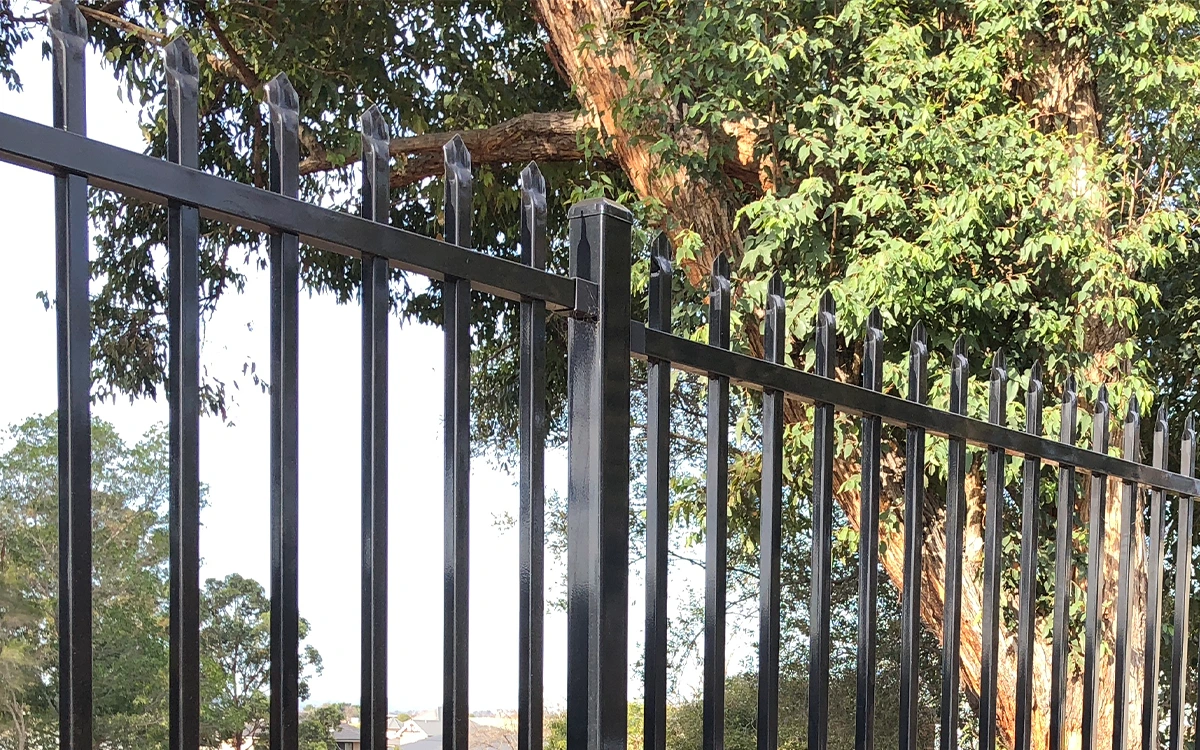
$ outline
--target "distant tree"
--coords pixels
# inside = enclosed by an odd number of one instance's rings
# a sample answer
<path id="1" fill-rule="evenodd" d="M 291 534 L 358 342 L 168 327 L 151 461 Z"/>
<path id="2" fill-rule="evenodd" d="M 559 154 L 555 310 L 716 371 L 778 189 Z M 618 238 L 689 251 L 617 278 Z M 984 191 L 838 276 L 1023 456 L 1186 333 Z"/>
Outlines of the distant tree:
<path id="1" fill-rule="evenodd" d="M 299 750 L 336 750 L 336 745 L 333 740 L 333 733 L 343 720 L 343 704 L 327 704 L 319 707 L 310 707 L 304 711 L 300 718 L 299 731 Z"/>
<path id="2" fill-rule="evenodd" d="M 135 445 L 124 443 L 110 423 L 93 420 L 93 628 L 95 685 L 94 727 L 96 746 L 122 749 L 166 747 L 167 650 L 165 608 L 168 547 L 165 510 L 168 499 L 166 433 L 155 427 Z M 5 431 L 2 441 L 9 447 L 0 457 L 0 748 L 15 750 L 57 746 L 57 572 L 58 567 L 57 420 L 54 414 L 32 417 Z"/>
<path id="3" fill-rule="evenodd" d="M 93 550 L 94 746 L 114 750 L 161 750 L 167 747 L 168 641 L 167 437 L 165 429 L 156 426 L 134 445 L 124 442 L 111 424 L 95 418 L 92 425 L 93 461 Z M 57 417 L 53 414 L 34 416 L 0 434 L 0 458 L 0 750 L 42 750 L 57 747 L 57 570 L 58 564 Z M 268 599 L 260 583 L 233 575 L 208 581 L 202 593 L 202 717 L 206 745 L 214 746 L 266 725 L 269 657 Z M 301 658 L 305 669 L 320 671 L 320 656 L 307 646 Z M 327 712 L 313 715 L 328 724 Z M 301 638 L 309 625 L 301 620 Z"/>
<path id="4" fill-rule="evenodd" d="M 203 741 L 214 748 L 227 740 L 233 747 L 240 747 L 247 738 L 254 738 L 256 745 L 268 746 L 269 740 L 266 735 L 268 725 L 270 664 L 269 596 L 258 581 L 232 573 L 222 579 L 207 579 L 203 593 L 201 635 L 203 693 L 207 699 L 202 708 Z M 305 646 L 301 655 L 301 670 L 321 670 L 321 658 L 313 647 Z M 301 701 L 308 696 L 308 682 L 302 679 L 300 687 Z M 307 621 L 300 621 L 300 638 L 306 638 L 309 627 Z M 327 712 L 318 715 L 323 722 L 328 718 Z M 336 711 L 340 721 L 340 708 L 324 707 Z"/>

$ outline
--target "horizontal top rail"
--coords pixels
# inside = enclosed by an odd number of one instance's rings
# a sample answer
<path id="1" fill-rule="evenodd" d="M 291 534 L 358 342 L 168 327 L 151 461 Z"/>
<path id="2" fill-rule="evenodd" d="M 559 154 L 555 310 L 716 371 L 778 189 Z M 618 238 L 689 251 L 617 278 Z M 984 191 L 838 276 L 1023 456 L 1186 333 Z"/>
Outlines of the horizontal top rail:
<path id="1" fill-rule="evenodd" d="M 1092 474 L 1109 476 L 1189 497 L 1200 497 L 1200 480 L 1127 460 L 1106 455 L 1048 438 L 970 418 L 911 401 L 694 341 L 645 327 L 640 321 L 631 323 L 631 349 L 635 357 L 665 361 L 682 370 L 701 375 L 715 374 L 727 377 L 736 384 L 757 390 L 779 391 L 809 403 L 830 403 L 842 411 L 858 415 L 874 415 L 891 424 L 924 428 L 930 433 L 946 437 L 960 437 L 975 445 L 998 447 L 1013 455 L 1034 455 L 1054 464 L 1074 467 Z"/>
<path id="2" fill-rule="evenodd" d="M 71 173 L 86 177 L 91 185 L 157 204 L 172 200 L 197 207 L 203 216 L 257 231 L 294 233 L 305 243 L 330 252 L 358 258 L 365 250 L 385 258 L 395 267 L 420 273 L 432 279 L 466 278 L 474 288 L 505 298 L 543 300 L 550 310 L 593 316 L 597 302 L 596 284 L 583 279 L 565 277 L 336 210 L 325 208 L 0 112 L 0 160 L 50 173 Z M 737 384 L 759 390 L 777 390 L 811 403 L 830 403 L 847 413 L 876 415 L 891 424 L 921 427 L 936 435 L 961 437 L 976 445 L 1001 447 L 1013 455 L 1035 455 L 1054 463 L 1192 497 L 1200 497 L 1200 480 L 974 419 L 650 329 L 633 320 L 631 330 L 633 355 L 667 361 L 688 372 L 725 375 Z"/>
<path id="3" fill-rule="evenodd" d="M 513 261 L 462 248 L 429 237 L 339 211 L 321 207 L 97 141 L 0 112 L 0 160 L 51 173 L 71 173 L 87 177 L 91 185 L 161 205 L 170 200 L 197 207 L 203 216 L 261 232 L 281 231 L 298 235 L 303 243 L 332 252 L 357 258 L 365 251 L 388 259 L 391 265 L 439 280 L 449 277 L 468 280 L 474 288 L 509 299 L 534 299 L 546 302 L 550 310 L 595 313 L 586 306 L 596 299 L 592 282 L 564 277 Z"/>

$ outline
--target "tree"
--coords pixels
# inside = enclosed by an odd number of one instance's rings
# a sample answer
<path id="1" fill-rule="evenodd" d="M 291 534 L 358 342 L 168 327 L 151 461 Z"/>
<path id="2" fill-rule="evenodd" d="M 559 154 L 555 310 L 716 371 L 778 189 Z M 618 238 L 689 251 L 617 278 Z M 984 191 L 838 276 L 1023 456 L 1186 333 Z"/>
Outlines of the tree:
<path id="1" fill-rule="evenodd" d="M 337 750 L 337 746 L 333 739 L 333 733 L 342 722 L 343 712 L 342 706 L 337 704 L 329 704 L 319 707 L 311 707 L 305 710 L 300 717 L 299 730 L 299 750 Z"/>
<path id="2" fill-rule="evenodd" d="M 97 419 L 93 426 L 93 522 L 94 526 L 93 665 L 96 682 L 106 687 L 93 698 L 96 741 L 115 748 L 166 746 L 167 648 L 163 605 L 166 599 L 167 549 L 165 506 L 167 494 L 165 430 L 155 429 L 133 446 L 122 441 L 111 425 Z M 57 569 L 57 421 L 54 415 L 33 417 L 6 430 L 7 451 L 0 455 L 0 667 L 7 675 L 0 683 L 4 719 L 0 724 L 0 747 L 19 749 L 49 746 L 57 737 L 57 587 L 54 573 Z"/>
<path id="3" fill-rule="evenodd" d="M 94 418 L 92 428 L 93 462 L 93 660 L 94 684 L 94 734 L 96 745 L 114 749 L 167 747 L 168 634 L 167 439 L 165 428 L 154 427 L 135 445 L 124 442 L 111 424 Z M 56 578 L 58 545 L 57 420 L 54 414 L 30 418 L 6 431 L 0 462 L 0 749 L 21 750 L 57 746 L 57 591 Z M 269 665 L 269 601 L 258 582 L 235 575 L 208 581 L 202 594 L 202 716 L 211 746 L 266 722 L 266 678 Z M 320 670 L 320 657 L 312 647 L 304 648 L 304 667 Z M 317 711 L 312 720 L 328 723 L 328 716 Z M 301 637 L 308 629 L 302 620 Z"/>
<path id="4" fill-rule="evenodd" d="M 270 656 L 269 597 L 257 581 L 233 573 L 222 579 L 207 579 L 203 593 L 201 636 L 203 693 L 208 697 L 202 706 L 202 736 L 208 746 L 217 747 L 226 742 L 239 749 L 247 738 L 268 747 Z M 302 654 L 301 672 L 312 669 L 320 673 L 321 657 L 312 646 L 306 646 Z M 318 728 L 330 722 L 329 711 L 314 715 L 305 733 L 306 741 L 313 741 Z M 300 619 L 300 639 L 306 638 L 309 627 L 307 621 Z M 301 680 L 300 699 L 305 699 L 308 693 L 307 680 Z"/>
<path id="5" fill-rule="evenodd" d="M 151 153 L 163 150 L 162 65 L 153 51 L 177 22 L 205 60 L 202 167 L 261 185 L 265 161 L 260 81 L 285 70 L 301 90 L 307 196 L 337 201 L 356 150 L 355 117 L 367 102 L 378 102 L 403 132 L 393 143 L 398 224 L 435 232 L 438 200 L 425 178 L 438 172 L 438 147 L 450 131 L 463 130 L 481 168 L 476 227 L 481 249 L 512 254 L 515 160 L 536 156 L 551 173 L 553 211 L 569 196 L 603 191 L 630 201 L 647 223 L 669 231 L 682 269 L 676 327 L 689 334 L 704 325 L 698 292 L 714 254 L 730 254 L 736 276 L 735 347 L 759 355 L 766 278 L 777 269 L 789 286 L 792 364 L 810 362 L 814 302 L 828 289 L 839 306 L 840 379 L 860 377 L 853 345 L 872 306 L 880 308 L 889 327 L 887 390 L 903 389 L 906 329 L 920 319 L 931 332 L 933 401 L 946 404 L 945 363 L 954 335 L 964 333 L 972 352 L 971 411 L 980 416 L 989 355 L 1004 349 L 1019 374 L 1041 359 L 1050 393 L 1058 392 L 1069 371 L 1080 377 L 1082 405 L 1092 406 L 1100 383 L 1109 380 L 1118 415 L 1133 393 L 1148 407 L 1158 389 L 1176 424 L 1199 398 L 1189 353 L 1200 329 L 1195 312 L 1196 263 L 1179 262 L 1194 252 L 1196 149 L 1197 8 L 1186 0 L 1083 4 L 1061 0 L 982 0 L 951 2 L 748 0 L 739 3 L 534 0 L 535 21 L 521 2 L 470 0 L 453 3 L 284 1 L 241 5 L 142 0 L 86 9 L 94 39 L 142 100 Z M 101 392 L 154 393 L 162 376 L 162 277 L 151 252 L 163 238 L 161 211 L 97 194 L 99 287 L 94 306 Z M 489 394 L 513 390 L 512 320 L 503 303 L 480 297 L 476 376 Z M 934 444 L 927 503 L 922 619 L 940 638 L 944 451 Z M 239 283 L 241 270 L 230 249 L 245 246 L 250 261 L 262 258 L 258 238 L 208 225 L 204 269 L 209 305 Z M 904 448 L 889 438 L 884 486 L 884 569 L 901 587 L 899 493 Z M 753 557 L 755 450 L 739 452 L 731 520 L 733 553 Z M 787 444 L 793 479 L 789 534 L 806 532 L 807 410 L 792 404 Z M 973 701 L 979 690 L 979 559 L 965 563 L 963 686 Z M 309 251 L 303 269 L 308 287 L 352 299 L 357 272 L 353 262 Z M 476 430 L 492 449 L 512 450 L 513 398 L 478 400 Z M 859 519 L 853 424 L 845 424 L 835 495 L 851 526 Z M 396 283 L 397 304 L 405 317 L 438 323 L 438 290 Z M 678 519 L 691 529 L 705 509 L 692 474 L 701 463 L 680 463 Z M 975 460 L 970 481 L 968 542 L 980 537 L 981 468 Z M 1011 745 L 1015 724 L 1012 684 L 1001 688 L 1001 738 Z M 1033 736 L 1045 738 L 1049 680 L 1038 677 Z M 552 332 L 551 393 L 561 392 L 561 332 Z M 1011 675 L 1016 642 L 1004 627 L 1002 675 Z M 677 405 L 685 434 L 696 400 L 682 392 Z M 739 423 L 754 428 L 756 401 L 740 401 Z M 1036 673 L 1044 676 L 1049 652 L 1044 641 L 1035 648 Z M 208 381 L 211 408 L 221 409 L 223 382 Z M 18 23 L 0 34 L 10 49 L 21 42 Z M 1070 702 L 1077 723 L 1080 681 L 1074 670 Z M 801 578 L 806 562 L 792 557 L 788 566 Z M 563 267 L 561 241 L 551 266 Z"/>

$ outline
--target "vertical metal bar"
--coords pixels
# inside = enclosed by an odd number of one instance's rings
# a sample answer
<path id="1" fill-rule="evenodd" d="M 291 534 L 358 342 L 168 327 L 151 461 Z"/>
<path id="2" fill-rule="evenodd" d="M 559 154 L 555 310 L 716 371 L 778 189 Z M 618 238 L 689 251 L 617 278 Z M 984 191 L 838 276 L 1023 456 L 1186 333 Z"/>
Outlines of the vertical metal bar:
<path id="1" fill-rule="evenodd" d="M 923 533 L 922 507 L 925 493 L 925 429 L 909 426 L 906 431 L 904 580 L 901 607 L 899 747 L 903 750 L 917 750 L 918 742 L 920 609 Z M 912 332 L 910 343 L 908 400 L 923 404 L 928 396 L 927 373 L 928 350 L 926 332 L 923 324 L 918 322 Z"/>
<path id="2" fill-rule="evenodd" d="M 518 702 L 518 750 L 541 750 L 543 743 L 543 631 L 544 605 L 544 449 L 546 425 L 545 366 L 546 308 L 543 300 L 523 300 L 520 305 L 520 414 L 519 433 L 520 455 L 520 592 Z M 545 269 L 547 257 L 547 209 L 545 180 L 536 164 L 532 162 L 521 172 L 521 218 L 519 236 L 522 262 L 534 268 Z"/>
<path id="3" fill-rule="evenodd" d="M 568 323 L 568 605 L 567 750 L 624 750 L 627 741 L 629 437 L 630 375 L 630 273 L 632 216 L 626 208 L 602 198 L 578 203 L 569 210 L 571 274 L 599 284 L 598 313 L 578 312 Z"/>
<path id="4" fill-rule="evenodd" d="M 861 432 L 862 453 L 861 462 L 859 568 L 856 715 L 855 750 L 874 750 L 874 732 L 876 701 L 877 602 L 879 567 L 879 508 L 881 488 L 880 468 L 882 419 L 875 414 L 862 417 Z M 862 375 L 864 388 L 878 392 L 882 389 L 883 341 L 882 318 L 877 307 L 869 314 L 864 333 Z"/>
<path id="5" fill-rule="evenodd" d="M 1064 711 L 1066 706 L 1071 637 L 1069 630 L 1069 610 L 1073 581 L 1073 569 L 1072 560 L 1076 494 L 1076 478 L 1074 466 L 1060 465 L 1058 471 L 1054 609 L 1053 618 L 1050 723 L 1050 750 L 1065 750 Z M 1075 379 L 1070 375 L 1066 381 L 1062 398 L 1060 442 L 1074 446 L 1077 427 L 1077 399 Z"/>
<path id="6" fill-rule="evenodd" d="M 1090 492 L 1087 582 L 1085 613 L 1085 628 L 1083 716 L 1081 750 L 1097 750 L 1099 726 L 1098 717 L 1099 657 L 1102 646 L 1099 629 L 1100 607 L 1103 595 L 1105 518 L 1107 476 L 1094 474 L 1090 478 Z M 1100 386 L 1093 409 L 1092 451 L 1107 454 L 1109 446 L 1110 409 L 1106 386 Z"/>
<path id="7" fill-rule="evenodd" d="M 767 389 L 763 395 L 763 440 L 760 541 L 760 597 L 759 682 L 757 750 L 777 750 L 779 732 L 780 584 L 780 565 L 782 520 L 784 393 Z M 768 284 L 764 338 L 765 361 L 781 365 L 786 363 L 786 300 L 782 278 L 776 273 Z"/>
<path id="8" fill-rule="evenodd" d="M 1191 571 L 1193 544 L 1195 498 L 1180 496 L 1178 512 L 1175 593 L 1175 613 L 1173 637 L 1171 684 L 1170 695 L 1170 750 L 1184 750 L 1189 634 L 1189 609 L 1191 594 Z M 1193 416 L 1189 414 L 1185 422 L 1181 443 L 1180 473 L 1190 477 L 1195 477 L 1195 436 Z"/>
<path id="9" fill-rule="evenodd" d="M 997 694 L 1000 608 L 1002 531 L 1006 457 L 1003 449 L 989 445 L 987 455 L 985 496 L 984 565 L 984 584 L 982 623 L 981 686 L 979 712 L 979 750 L 995 750 L 997 743 Z M 993 361 L 989 385 L 989 422 L 1003 426 L 1006 422 L 1007 376 L 1003 352 L 997 352 Z"/>
<path id="10" fill-rule="evenodd" d="M 1020 552 L 1019 557 L 1020 571 L 1018 597 L 1016 724 L 1016 750 L 1029 750 L 1032 744 L 1031 729 L 1033 705 L 1033 664 L 1035 607 L 1037 588 L 1039 519 L 1040 505 L 1040 458 L 1034 455 L 1025 455 L 1022 467 L 1022 498 Z M 1035 363 L 1030 371 L 1026 391 L 1026 432 L 1040 436 L 1042 431 L 1043 388 L 1040 363 Z"/>
<path id="11" fill-rule="evenodd" d="M 645 750 L 666 750 L 668 623 L 667 595 L 670 494 L 670 362 L 651 359 L 648 364 L 647 429 L 647 501 L 645 667 L 644 723 L 645 729 Z M 672 326 L 672 249 L 665 233 L 660 233 L 651 244 L 648 325 L 652 329 L 670 332 Z"/>
<path id="12" fill-rule="evenodd" d="M 704 644 L 703 750 L 722 750 L 724 746 L 725 691 L 726 575 L 728 487 L 729 378 L 710 374 L 708 382 L 707 421 L 705 616 Z M 714 259 L 709 300 L 709 345 L 724 348 L 730 346 L 730 284 L 728 258 L 722 254 Z"/>
<path id="13" fill-rule="evenodd" d="M 56 258 L 56 292 L 58 395 L 59 565 L 59 695 L 60 747 L 64 750 L 89 750 L 92 745 L 92 624 L 90 370 L 90 325 L 87 181 L 82 175 L 55 176 Z M 74 0 L 59 0 L 48 11 L 53 63 L 53 114 L 54 126 L 80 135 L 86 134 L 84 57 L 87 34 L 86 24 Z"/>
<path id="14" fill-rule="evenodd" d="M 169 745 L 172 750 L 190 750 L 200 745 L 199 635 L 199 526 L 200 522 L 199 461 L 199 287 L 198 266 L 199 244 L 198 209 L 172 201 L 168 205 L 168 293 L 170 446 L 169 459 L 170 490 L 169 513 L 170 539 L 170 632 Z M 198 169 L 198 61 L 182 36 L 165 46 L 165 64 L 168 81 L 167 110 L 167 158 L 174 163 Z"/>
<path id="15" fill-rule="evenodd" d="M 388 349 L 388 323 L 390 299 L 389 265 L 386 259 L 366 252 L 362 254 L 362 509 L 361 728 L 362 750 L 385 750 L 387 740 L 388 514 Z M 362 140 L 362 161 L 360 210 L 364 219 L 387 224 L 390 217 L 388 124 L 374 105 L 364 112 L 360 124 Z"/>
<path id="16" fill-rule="evenodd" d="M 298 746 L 299 673 L 298 556 L 298 270 L 298 239 L 295 235 L 277 232 L 270 236 L 271 297 L 271 665 L 270 736 L 283 750 L 292 750 Z M 298 195 L 298 98 L 286 76 L 281 74 L 269 82 L 266 88 L 270 122 L 270 190 L 292 198 Z"/>
<path id="17" fill-rule="evenodd" d="M 281 750 L 295 750 L 298 746 L 299 673 L 298 559 L 298 317 L 299 263 L 298 236 L 277 232 L 270 236 L 271 301 L 271 635 L 270 737 L 273 745 Z M 298 96 L 284 73 L 267 83 L 266 90 L 270 121 L 270 186 L 272 191 L 295 199 L 299 190 Z"/>
<path id="18" fill-rule="evenodd" d="M 828 721 L 828 700 L 831 644 L 830 615 L 832 564 L 834 421 L 835 410 L 832 404 L 818 403 L 813 406 L 813 436 L 812 551 L 810 604 L 808 746 L 811 750 L 826 750 L 829 738 Z M 836 358 L 836 310 L 832 295 L 828 291 L 822 296 L 817 315 L 815 341 L 815 375 L 831 379 L 835 376 Z"/>
<path id="19" fill-rule="evenodd" d="M 1127 707 L 1129 668 L 1131 658 L 1130 627 L 1132 594 L 1131 589 L 1134 519 L 1138 487 L 1135 482 L 1123 481 L 1120 502 L 1120 547 L 1116 605 L 1113 707 L 1114 705 L 1113 750 L 1124 750 L 1128 731 L 1129 717 Z M 1123 457 L 1127 460 L 1140 463 L 1140 419 L 1137 399 L 1135 393 L 1130 399 L 1124 425 Z"/>
<path id="20" fill-rule="evenodd" d="M 1145 629 L 1143 709 L 1142 714 L 1142 750 L 1150 750 L 1159 746 L 1159 721 L 1158 702 L 1162 630 L 1163 566 L 1165 555 L 1165 522 L 1164 513 L 1165 491 L 1155 489 L 1151 494 L 1150 523 L 1146 566 L 1147 574 L 1147 596 Z M 1165 406 L 1160 406 L 1154 426 L 1152 449 L 1152 461 L 1155 468 L 1166 469 L 1168 426 Z"/>
<path id="21" fill-rule="evenodd" d="M 943 615 L 942 684 L 941 688 L 939 750 L 958 750 L 958 720 L 960 704 L 960 664 L 962 586 L 966 511 L 965 481 L 967 461 L 966 456 L 966 440 L 952 436 L 948 443 L 948 479 L 947 484 L 945 590 Z M 949 406 L 951 413 L 966 414 L 968 365 L 965 339 L 960 335 L 955 344 L 951 364 L 951 377 Z"/>
<path id="22" fill-rule="evenodd" d="M 470 354 L 471 290 L 469 280 L 446 278 L 442 286 L 445 338 L 444 474 L 444 562 L 445 566 L 443 708 L 443 750 L 467 750 L 469 744 L 468 729 L 469 539 L 470 405 Z M 470 155 L 459 135 L 444 145 L 445 175 L 445 237 L 447 242 L 463 247 L 471 246 L 472 175 Z"/>

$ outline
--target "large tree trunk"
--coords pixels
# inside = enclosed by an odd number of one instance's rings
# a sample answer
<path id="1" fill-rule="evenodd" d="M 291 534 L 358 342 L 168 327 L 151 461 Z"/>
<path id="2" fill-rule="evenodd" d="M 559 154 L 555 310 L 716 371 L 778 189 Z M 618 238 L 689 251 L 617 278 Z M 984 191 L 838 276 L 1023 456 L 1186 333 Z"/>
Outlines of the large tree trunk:
<path id="1" fill-rule="evenodd" d="M 641 198 L 661 203 L 668 218 L 665 228 L 674 235 L 692 231 L 703 241 L 706 252 L 685 268 L 694 282 L 702 278 L 714 254 L 725 251 L 735 260 L 741 255 L 741 239 L 733 229 L 736 206 L 721 189 L 680 169 L 666 168 L 648 149 L 653 139 L 643 137 L 620 117 L 621 102 L 643 70 L 636 48 L 618 32 L 627 7 L 617 0 L 534 0 L 534 6 L 550 40 L 550 51 L 561 73 L 576 90 L 582 106 L 600 125 L 613 159 L 624 171 Z M 1094 144 L 1100 135 L 1096 92 L 1086 55 L 1067 53 L 1065 44 L 1033 39 L 1035 63 L 1029 76 L 1016 76 L 1015 93 L 1037 112 L 1041 124 L 1048 129 L 1066 128 L 1084 146 Z M 970 702 L 977 706 L 981 680 L 982 571 L 984 494 L 978 466 L 968 479 L 968 514 L 962 603 L 961 685 Z M 945 565 L 944 498 L 930 494 L 924 505 L 925 534 L 921 612 L 923 623 L 941 640 Z M 1016 634 L 1002 625 L 999 670 L 998 722 L 1002 744 L 1014 746 L 1016 718 Z M 1117 571 L 1119 488 L 1114 482 L 1108 493 L 1102 621 L 1105 640 L 1112 644 Z M 1048 747 L 1051 647 L 1040 638 L 1035 646 L 1033 736 L 1035 749 Z M 1084 375 L 1093 382 L 1104 381 L 1123 368 L 1108 355 L 1128 334 L 1093 321 L 1087 333 L 1087 348 L 1096 355 L 1094 368 Z M 881 529 L 883 569 L 899 589 L 903 586 L 903 525 Z M 1098 747 L 1111 747 L 1113 678 L 1111 646 L 1101 658 L 1100 735 Z M 1128 709 L 1133 717 L 1140 717 L 1143 630 L 1134 628 Z M 1082 707 L 1082 674 L 1070 673 L 1067 747 L 1078 747 Z M 883 505 L 896 506 L 902 502 L 903 465 L 892 450 L 890 465 L 884 467 Z M 1098 202 L 1097 214 L 1103 222 L 1103 178 L 1082 165 L 1075 188 Z M 1144 559 L 1140 560 L 1134 587 L 1134 623 L 1141 619 L 1145 598 Z M 858 523 L 860 498 L 857 491 L 842 491 L 834 496 L 854 524 Z M 840 461 L 836 464 L 834 487 L 843 487 L 860 473 L 856 462 Z M 808 416 L 800 404 L 788 402 L 788 421 L 804 421 Z M 745 330 L 752 351 L 762 349 L 757 329 Z M 1137 748 L 1139 735 L 1136 718 L 1126 747 Z M 1081 495 L 1081 523 L 1086 523 L 1086 492 Z M 693 139 L 703 148 L 703 136 Z M 1141 538 L 1140 520 L 1135 538 Z M 1082 570 L 1076 576 L 1082 587 Z"/>

